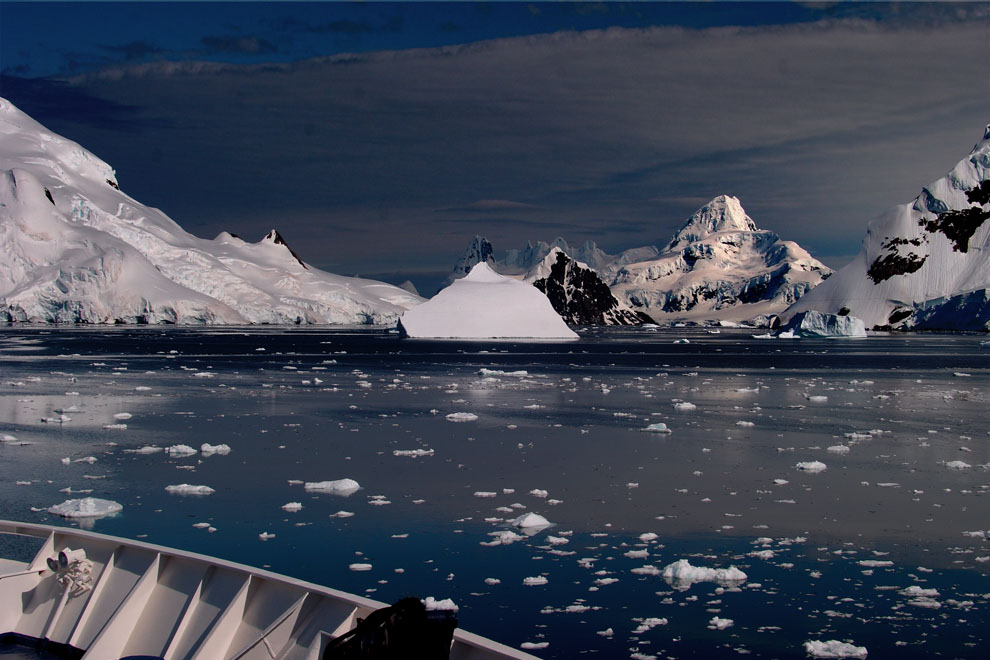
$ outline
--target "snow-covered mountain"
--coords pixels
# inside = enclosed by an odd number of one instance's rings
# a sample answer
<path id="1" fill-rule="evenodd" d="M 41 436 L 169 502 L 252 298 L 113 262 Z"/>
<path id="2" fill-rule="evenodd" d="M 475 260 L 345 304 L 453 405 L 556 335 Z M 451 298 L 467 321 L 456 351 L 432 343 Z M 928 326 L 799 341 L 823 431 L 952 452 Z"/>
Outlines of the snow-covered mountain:
<path id="1" fill-rule="evenodd" d="M 194 237 L 159 210 L 142 205 L 119 190 L 113 168 L 77 144 L 52 133 L 4 99 L 0 99 L 0 320 L 38 322 L 133 323 L 267 323 L 392 324 L 404 310 L 422 302 L 420 297 L 386 283 L 334 275 L 307 266 L 274 230 L 256 244 L 225 232 L 211 240 Z"/>
<path id="2" fill-rule="evenodd" d="M 783 240 L 775 233 L 759 229 L 735 197 L 721 195 L 694 213 L 657 257 L 625 265 L 617 269 L 609 283 L 616 296 L 634 309 L 644 311 L 656 320 L 690 319 L 746 320 L 781 312 L 830 275 L 832 271 L 795 243 Z"/>
<path id="3" fill-rule="evenodd" d="M 982 140 L 946 176 L 927 186 L 913 202 L 895 207 L 868 225 L 867 233 L 858 256 L 826 282 L 799 301 L 781 316 L 784 320 L 801 311 L 812 310 L 858 317 L 870 328 L 969 330 L 990 330 L 990 215 L 990 129 L 988 125 Z"/>
<path id="4" fill-rule="evenodd" d="M 645 323 L 653 323 L 653 319 L 641 312 L 634 311 L 618 301 L 608 286 L 594 269 L 585 264 L 570 258 L 565 251 L 555 246 L 544 259 L 531 269 L 524 278 L 547 296 L 556 312 L 568 323 L 576 325 L 639 325 Z"/>
<path id="5" fill-rule="evenodd" d="M 593 269 L 606 279 L 610 279 L 619 268 L 626 264 L 647 260 L 658 256 L 658 250 L 653 246 L 646 246 L 627 250 L 615 255 L 607 253 L 593 241 L 587 241 L 581 246 L 571 246 L 561 236 L 548 243 L 544 241 L 528 242 L 525 248 L 508 250 L 503 258 L 496 263 L 498 271 L 507 274 L 520 275 L 528 273 L 541 264 L 552 250 L 559 249 L 575 260 Z"/>

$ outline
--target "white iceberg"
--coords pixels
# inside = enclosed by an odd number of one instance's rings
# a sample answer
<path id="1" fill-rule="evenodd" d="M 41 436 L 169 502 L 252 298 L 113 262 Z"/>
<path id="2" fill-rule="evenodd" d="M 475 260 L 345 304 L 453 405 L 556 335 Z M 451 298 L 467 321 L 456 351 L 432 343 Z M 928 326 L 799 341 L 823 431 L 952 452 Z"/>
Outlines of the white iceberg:
<path id="1" fill-rule="evenodd" d="M 304 487 L 305 491 L 327 493 L 341 495 L 350 495 L 361 488 L 358 482 L 349 478 L 344 479 L 316 482 L 305 482 Z"/>
<path id="2" fill-rule="evenodd" d="M 823 313 L 815 310 L 809 310 L 795 315 L 782 327 L 782 331 L 805 337 L 867 337 L 864 321 L 852 316 Z"/>
<path id="3" fill-rule="evenodd" d="M 399 329 L 405 336 L 416 338 L 454 338 L 475 339 L 498 338 L 575 339 L 579 336 L 570 329 L 553 308 L 548 298 L 536 288 L 524 282 L 495 273 L 487 263 L 479 263 L 464 277 L 454 282 L 431 299 L 403 313 L 399 321 Z"/>
<path id="4" fill-rule="evenodd" d="M 509 522 L 511 525 L 518 528 L 528 535 L 535 533 L 551 526 L 551 523 L 543 516 L 535 513 L 529 512 L 518 517 Z"/>
<path id="5" fill-rule="evenodd" d="M 814 473 L 821 472 L 827 469 L 827 465 L 819 461 L 811 461 L 809 462 L 800 462 L 795 465 L 795 468 L 807 472 L 812 472 Z"/>
<path id="6" fill-rule="evenodd" d="M 112 515 L 122 510 L 123 506 L 115 501 L 97 498 L 87 497 L 88 498 L 66 500 L 60 504 L 51 506 L 47 509 L 48 513 L 68 518 L 97 518 Z"/>

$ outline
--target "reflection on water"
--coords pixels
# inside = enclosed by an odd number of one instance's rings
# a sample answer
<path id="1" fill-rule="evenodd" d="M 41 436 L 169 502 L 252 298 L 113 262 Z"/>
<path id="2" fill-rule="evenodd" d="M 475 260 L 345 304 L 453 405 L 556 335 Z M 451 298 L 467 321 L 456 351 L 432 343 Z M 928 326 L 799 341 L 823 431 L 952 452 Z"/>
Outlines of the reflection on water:
<path id="1" fill-rule="evenodd" d="M 455 599 L 463 627 L 513 645 L 537 643 L 539 656 L 568 658 L 589 650 L 611 657 L 804 657 L 804 641 L 840 639 L 868 647 L 871 657 L 970 656 L 987 639 L 990 453 L 986 412 L 990 353 L 975 336 L 891 336 L 858 341 L 756 340 L 744 331 L 596 331 L 570 343 L 403 341 L 389 333 L 280 329 L 147 329 L 31 330 L 12 328 L 0 332 L 1 517 L 77 525 L 43 513 L 51 504 L 89 495 L 121 502 L 122 514 L 93 522 L 95 530 L 233 559 L 391 602 L 410 593 Z M 663 568 L 681 559 L 713 571 L 735 566 L 749 577 L 743 584 L 696 583 L 679 590 L 662 579 Z M 347 495 L 307 490 L 304 484 L 352 478 L 361 487 Z M 529 536 L 507 523 L 528 512 L 543 515 L 552 525 Z M 229 455 L 163 451 L 180 444 L 198 450 L 203 443 L 230 445 Z M 166 485 L 213 488 L 207 496 L 169 494 Z M 796 469 L 796 464 L 818 461 L 827 467 L 816 474 Z M 927 601 L 912 595 L 911 585 L 939 592 Z M 644 431 L 657 422 L 668 425 L 669 435 Z"/>

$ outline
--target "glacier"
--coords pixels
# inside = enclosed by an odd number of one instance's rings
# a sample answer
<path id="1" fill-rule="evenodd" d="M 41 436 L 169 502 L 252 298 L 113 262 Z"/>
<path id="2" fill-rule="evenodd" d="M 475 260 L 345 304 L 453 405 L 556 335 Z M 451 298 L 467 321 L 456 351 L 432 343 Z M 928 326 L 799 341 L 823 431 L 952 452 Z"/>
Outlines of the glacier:
<path id="1" fill-rule="evenodd" d="M 858 317 L 871 329 L 988 331 L 990 327 L 990 216 L 990 126 L 986 127 L 982 140 L 948 174 L 922 189 L 913 202 L 894 207 L 868 225 L 867 234 L 856 258 L 782 314 L 781 319 L 785 321 L 795 314 L 810 310 Z"/>
<path id="2" fill-rule="evenodd" d="M 41 323 L 296 324 L 360 324 L 393 325 L 401 313 L 423 301 L 419 296 L 386 283 L 331 274 L 306 265 L 275 230 L 254 244 L 225 231 L 212 240 L 192 236 L 160 210 L 143 205 L 121 191 L 112 167 L 73 141 L 54 134 L 4 99 L 0 99 L 0 321 Z"/>

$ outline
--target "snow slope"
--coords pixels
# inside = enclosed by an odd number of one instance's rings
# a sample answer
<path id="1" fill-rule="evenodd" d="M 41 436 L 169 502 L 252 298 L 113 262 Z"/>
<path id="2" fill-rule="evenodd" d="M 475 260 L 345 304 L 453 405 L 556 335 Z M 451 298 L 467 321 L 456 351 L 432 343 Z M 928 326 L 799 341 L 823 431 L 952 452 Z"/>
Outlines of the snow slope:
<path id="1" fill-rule="evenodd" d="M 471 339 L 504 338 L 571 339 L 578 337 L 554 310 L 546 296 L 530 284 L 494 272 L 487 263 L 482 262 L 474 266 L 466 276 L 457 280 L 428 301 L 404 313 L 399 322 L 399 329 L 410 338 L 464 338 Z"/>
<path id="2" fill-rule="evenodd" d="M 830 275 L 832 271 L 793 242 L 781 240 L 775 233 L 759 229 L 743 209 L 737 198 L 723 195 L 714 199 L 694 213 L 657 257 L 625 265 L 618 269 L 609 283 L 616 296 L 634 309 L 644 311 L 656 320 L 699 319 L 745 320 L 781 312 Z"/>
<path id="3" fill-rule="evenodd" d="M 423 299 L 399 288 L 380 282 L 338 276 L 306 266 L 274 230 L 258 243 L 250 243 L 224 231 L 212 241 L 190 235 L 158 209 L 148 208 L 119 191 L 113 169 L 80 145 L 51 133 L 5 99 L 0 99 L 0 320 L 34 322 L 131 323 L 271 323 L 388 324 Z"/>
<path id="4" fill-rule="evenodd" d="M 908 329 L 990 330 L 990 223 L 986 222 L 990 217 L 990 129 L 988 125 L 982 140 L 944 177 L 927 186 L 913 202 L 893 208 L 870 224 L 858 256 L 827 281 L 799 301 L 781 316 L 784 320 L 801 311 L 812 310 L 838 314 L 843 313 L 861 318 L 868 328 L 885 327 Z"/>

